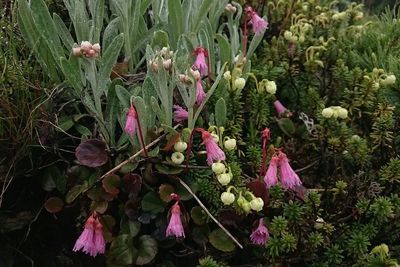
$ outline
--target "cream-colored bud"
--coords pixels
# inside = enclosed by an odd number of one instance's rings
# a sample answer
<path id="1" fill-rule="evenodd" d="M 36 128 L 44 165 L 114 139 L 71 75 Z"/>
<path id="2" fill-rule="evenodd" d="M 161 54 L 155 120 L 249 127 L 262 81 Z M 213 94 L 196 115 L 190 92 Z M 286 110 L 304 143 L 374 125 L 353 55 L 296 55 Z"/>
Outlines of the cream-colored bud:
<path id="1" fill-rule="evenodd" d="M 175 143 L 174 146 L 174 150 L 178 152 L 184 152 L 187 148 L 187 143 L 185 142 L 179 141 Z"/>
<path id="2" fill-rule="evenodd" d="M 254 199 L 250 201 L 250 206 L 252 210 L 257 211 L 257 212 L 262 210 L 264 205 L 264 201 L 260 198 L 254 198 Z"/>
<path id="3" fill-rule="evenodd" d="M 246 81 L 244 78 L 237 78 L 234 83 L 234 89 L 242 90 L 245 87 Z"/>
<path id="4" fill-rule="evenodd" d="M 324 108 L 322 111 L 322 116 L 325 118 L 330 118 L 332 117 L 334 112 L 332 108 L 328 107 L 329 108 Z"/>
<path id="5" fill-rule="evenodd" d="M 229 81 L 230 79 L 231 81 L 231 76 L 232 78 L 230 71 L 225 71 L 227 72 L 224 72 L 223 76 L 225 80 Z"/>
<path id="6" fill-rule="evenodd" d="M 270 94 L 275 94 L 277 90 L 277 87 L 275 81 L 268 81 L 266 87 L 266 91 Z"/>
<path id="7" fill-rule="evenodd" d="M 197 70 L 190 69 L 190 71 L 193 77 L 197 80 L 199 80 L 201 77 L 201 75 L 199 71 Z"/>
<path id="8" fill-rule="evenodd" d="M 172 65 L 172 60 L 170 59 L 165 60 L 163 61 L 163 65 L 164 69 L 169 70 L 171 69 Z"/>
<path id="9" fill-rule="evenodd" d="M 237 144 L 236 140 L 234 139 L 228 139 L 224 141 L 224 145 L 225 149 L 228 149 L 226 150 L 231 151 L 235 149 Z"/>
<path id="10" fill-rule="evenodd" d="M 77 57 L 81 56 L 81 48 L 79 47 L 74 47 L 72 50 L 72 54 Z"/>
<path id="11" fill-rule="evenodd" d="M 227 173 L 222 173 L 224 174 L 217 175 L 217 179 L 220 184 L 224 186 L 228 185 L 230 183 L 231 179 L 230 175 Z"/>
<path id="12" fill-rule="evenodd" d="M 184 159 L 184 155 L 180 152 L 174 152 L 171 156 L 171 158 L 172 162 L 178 165 L 181 165 L 179 164 L 183 163 Z"/>
<path id="13" fill-rule="evenodd" d="M 227 192 L 223 192 L 220 197 L 221 201 L 225 204 L 223 205 L 228 205 L 232 204 L 235 200 L 235 195 L 233 193 Z"/>
<path id="14" fill-rule="evenodd" d="M 99 43 L 95 43 L 97 44 L 93 44 L 92 49 L 93 49 L 98 53 L 100 53 L 101 49 L 101 47 Z"/>
<path id="15" fill-rule="evenodd" d="M 346 119 L 348 116 L 348 111 L 344 108 L 340 107 L 339 109 L 338 107 L 338 117 L 342 119 Z"/>
<path id="16" fill-rule="evenodd" d="M 216 162 L 212 164 L 212 169 L 215 174 L 218 175 L 225 173 L 226 169 L 225 165 L 224 164 L 219 162 Z"/>
<path id="17" fill-rule="evenodd" d="M 90 50 L 92 48 L 92 44 L 88 41 L 82 41 L 81 45 L 81 49 L 86 51 L 86 52 Z"/>

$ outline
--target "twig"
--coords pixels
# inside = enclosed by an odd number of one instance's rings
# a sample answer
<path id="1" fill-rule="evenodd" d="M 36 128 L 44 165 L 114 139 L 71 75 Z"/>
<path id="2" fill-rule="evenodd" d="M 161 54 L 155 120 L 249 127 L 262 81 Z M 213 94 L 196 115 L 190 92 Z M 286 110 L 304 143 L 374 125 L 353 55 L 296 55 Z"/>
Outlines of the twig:
<path id="1" fill-rule="evenodd" d="M 206 166 L 190 165 L 180 165 L 176 164 L 166 161 L 161 161 L 154 159 L 155 160 L 150 160 L 151 162 L 156 163 L 157 163 L 173 167 L 179 168 L 183 168 L 194 169 L 201 170 L 210 169 L 210 166 Z"/>
<path id="2" fill-rule="evenodd" d="M 104 174 L 92 185 L 88 188 L 82 192 L 82 194 L 93 188 L 96 184 L 100 182 L 106 177 L 111 174 L 120 169 L 125 165 L 133 160 L 141 154 L 144 150 L 144 148 L 148 150 L 150 148 L 154 145 L 161 141 L 161 139 L 165 137 L 168 134 L 166 133 L 165 133 L 159 137 L 149 144 L 127 159 Z M 181 125 L 179 124 L 175 126 L 174 129 L 176 129 Z"/>
<path id="3" fill-rule="evenodd" d="M 242 250 L 243 248 L 243 247 L 231 233 L 214 217 L 208 210 L 201 201 L 194 193 L 191 189 L 184 181 L 179 178 L 178 178 L 180 183 L 194 198 L 202 208 L 213 221 L 230 237 Z"/>

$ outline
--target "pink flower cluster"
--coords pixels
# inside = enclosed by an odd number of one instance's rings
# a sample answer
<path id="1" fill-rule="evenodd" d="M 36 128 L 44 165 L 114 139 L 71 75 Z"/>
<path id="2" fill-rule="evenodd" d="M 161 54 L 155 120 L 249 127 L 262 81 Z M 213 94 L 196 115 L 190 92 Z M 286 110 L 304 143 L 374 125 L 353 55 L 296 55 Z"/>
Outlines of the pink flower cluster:
<path id="1" fill-rule="evenodd" d="M 95 58 L 99 56 L 101 49 L 100 44 L 98 43 L 92 45 L 90 42 L 86 41 L 82 41 L 81 45 L 73 48 L 72 50 L 72 54 L 77 57 L 84 56 L 88 58 Z"/>
<path id="2" fill-rule="evenodd" d="M 269 166 L 264 178 L 264 181 L 268 189 L 269 187 L 275 186 L 278 182 L 278 165 L 280 169 L 280 181 L 283 188 L 288 189 L 292 189 L 297 186 L 301 185 L 302 183 L 299 177 L 295 172 L 290 165 L 286 154 L 280 151 L 277 156 L 276 153 L 271 159 Z"/>
<path id="3" fill-rule="evenodd" d="M 273 103 L 275 108 L 275 109 L 278 114 L 279 118 L 280 117 L 284 115 L 286 115 L 288 117 L 292 116 L 292 113 L 278 100 L 277 100 Z"/>
<path id="4" fill-rule="evenodd" d="M 87 220 L 83 231 L 77 240 L 72 251 L 76 252 L 81 250 L 85 253 L 91 255 L 89 256 L 95 257 L 99 254 L 104 254 L 105 250 L 105 241 L 103 235 L 103 227 L 98 218 L 95 214 L 92 214 Z"/>

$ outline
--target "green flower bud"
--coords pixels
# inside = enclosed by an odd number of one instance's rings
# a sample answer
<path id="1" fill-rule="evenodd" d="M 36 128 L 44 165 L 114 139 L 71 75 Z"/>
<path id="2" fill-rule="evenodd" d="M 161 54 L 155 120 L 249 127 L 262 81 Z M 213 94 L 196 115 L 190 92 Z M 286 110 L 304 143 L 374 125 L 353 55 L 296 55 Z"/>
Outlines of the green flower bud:
<path id="1" fill-rule="evenodd" d="M 180 152 L 175 152 L 171 155 L 171 159 L 173 163 L 180 165 L 184 160 L 184 155 Z"/>
<path id="2" fill-rule="evenodd" d="M 224 164 L 219 162 L 216 162 L 212 164 L 212 168 L 213 172 L 217 175 L 225 173 L 226 169 L 225 165 Z"/>
<path id="3" fill-rule="evenodd" d="M 241 207 L 244 211 L 246 213 L 250 213 L 251 209 L 250 203 L 247 201 L 243 203 Z"/>
<path id="4" fill-rule="evenodd" d="M 174 150 L 178 152 L 182 152 L 181 153 L 185 151 L 187 148 L 187 143 L 185 142 L 179 141 L 175 143 L 174 146 Z"/>
<path id="5" fill-rule="evenodd" d="M 250 206 L 252 210 L 257 211 L 257 212 L 262 210 L 264 205 L 264 201 L 260 198 L 254 198 L 254 199 L 250 201 Z"/>
<path id="6" fill-rule="evenodd" d="M 220 197 L 221 201 L 225 204 L 223 205 L 228 205 L 232 204 L 235 200 L 235 195 L 233 193 L 227 192 L 223 192 Z"/>
<path id="7" fill-rule="evenodd" d="M 231 78 L 232 77 L 230 71 L 225 71 L 227 72 L 224 72 L 223 76 L 225 80 L 229 81 Z"/>

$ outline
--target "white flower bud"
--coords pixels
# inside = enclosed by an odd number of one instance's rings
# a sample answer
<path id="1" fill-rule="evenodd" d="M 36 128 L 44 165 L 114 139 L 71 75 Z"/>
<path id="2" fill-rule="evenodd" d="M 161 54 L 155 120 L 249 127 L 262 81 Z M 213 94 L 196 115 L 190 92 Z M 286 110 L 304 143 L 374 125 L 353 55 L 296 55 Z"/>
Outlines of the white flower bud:
<path id="1" fill-rule="evenodd" d="M 275 82 L 273 81 L 268 81 L 266 87 L 266 91 L 270 94 L 275 94 L 277 90 L 277 87 Z"/>
<path id="2" fill-rule="evenodd" d="M 180 152 L 174 152 L 171 156 L 171 158 L 172 162 L 178 165 L 181 165 L 179 164 L 183 163 L 184 159 L 184 155 Z"/>
<path id="3" fill-rule="evenodd" d="M 246 81 L 244 78 L 237 78 L 234 82 L 234 89 L 242 90 L 245 87 Z"/>
<path id="4" fill-rule="evenodd" d="M 81 56 L 81 48 L 79 47 L 74 47 L 72 50 L 72 54 L 77 57 Z"/>
<path id="5" fill-rule="evenodd" d="M 339 107 L 337 111 L 338 113 L 338 117 L 344 119 L 346 119 L 348 116 L 348 111 L 345 109 L 341 107 L 340 108 Z"/>
<path id="6" fill-rule="evenodd" d="M 217 179 L 220 184 L 224 186 L 228 185 L 229 184 L 231 180 L 231 176 L 227 173 L 222 173 L 224 174 L 217 175 Z"/>
<path id="7" fill-rule="evenodd" d="M 302 34 L 299 38 L 299 42 L 302 43 L 305 41 L 305 36 L 303 35 Z"/>
<path id="8" fill-rule="evenodd" d="M 284 34 L 284 38 L 289 41 L 291 40 L 293 35 L 292 32 L 288 31 L 285 31 Z"/>
<path id="9" fill-rule="evenodd" d="M 225 80 L 229 81 L 231 79 L 231 75 L 230 71 L 225 71 L 227 72 L 224 72 L 223 76 Z"/>
<path id="10" fill-rule="evenodd" d="M 234 139 L 228 139 L 224 141 L 224 147 L 228 150 L 230 151 L 235 149 L 237 144 L 236 140 Z"/>
<path id="11" fill-rule="evenodd" d="M 185 151 L 187 148 L 187 143 L 185 142 L 179 141 L 175 143 L 174 146 L 174 150 L 178 152 L 182 152 L 181 153 Z"/>
<path id="12" fill-rule="evenodd" d="M 381 84 L 384 85 L 391 85 L 395 84 L 396 80 L 396 76 L 392 74 L 392 75 L 387 76 L 386 78 L 381 81 Z"/>
<path id="13" fill-rule="evenodd" d="M 191 69 L 190 71 L 194 78 L 197 80 L 201 78 L 201 75 L 199 71 L 197 70 L 195 70 Z"/>
<path id="14" fill-rule="evenodd" d="M 95 43 L 97 44 L 93 44 L 92 49 L 96 51 L 98 53 L 100 53 L 101 49 L 101 47 L 99 43 Z"/>
<path id="15" fill-rule="evenodd" d="M 372 84 L 372 88 L 376 90 L 380 88 L 380 86 L 379 82 L 375 82 Z"/>
<path id="16" fill-rule="evenodd" d="M 328 107 L 329 108 L 324 108 L 322 111 L 322 115 L 324 118 L 328 118 L 332 117 L 334 112 L 332 108 Z"/>
<path id="17" fill-rule="evenodd" d="M 223 192 L 220 197 L 221 201 L 225 204 L 223 205 L 228 205 L 232 204 L 235 200 L 235 195 L 233 193 L 227 192 Z"/>
<path id="18" fill-rule="evenodd" d="M 215 174 L 218 175 L 225 173 L 226 169 L 225 165 L 224 164 L 219 162 L 216 162 L 212 164 L 212 169 Z"/>
<path id="19" fill-rule="evenodd" d="M 262 210 L 264 205 L 264 201 L 260 198 L 254 198 L 254 199 L 250 201 L 250 206 L 252 210 L 257 211 L 257 212 Z"/>
<path id="20" fill-rule="evenodd" d="M 88 41 L 82 41 L 81 45 L 81 49 L 86 51 L 86 52 L 92 48 L 92 44 Z"/>

